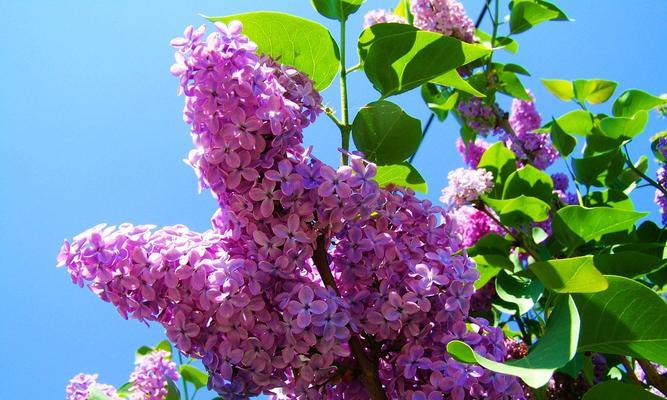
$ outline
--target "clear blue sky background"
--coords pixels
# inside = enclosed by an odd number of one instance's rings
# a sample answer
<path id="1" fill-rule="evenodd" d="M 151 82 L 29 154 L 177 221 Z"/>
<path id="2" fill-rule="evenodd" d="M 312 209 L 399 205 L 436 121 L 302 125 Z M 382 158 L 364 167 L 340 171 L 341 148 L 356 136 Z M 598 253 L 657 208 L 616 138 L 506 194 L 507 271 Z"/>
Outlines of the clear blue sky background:
<path id="1" fill-rule="evenodd" d="M 197 230 L 205 230 L 216 205 L 207 193 L 198 195 L 194 173 L 181 161 L 191 147 L 187 129 L 181 118 L 182 98 L 176 97 L 176 80 L 167 72 L 173 59 L 168 43 L 185 25 L 203 23 L 197 14 L 220 15 L 263 9 L 279 10 L 318 20 L 307 0 L 132 1 L 128 0 L 74 1 L 0 0 L 0 36 L 2 40 L 0 113 L 0 244 L 2 250 L 0 288 L 0 399 L 62 399 L 65 382 L 77 372 L 99 372 L 101 381 L 118 385 L 125 382 L 132 368 L 134 348 L 158 342 L 163 336 L 162 329 L 120 319 L 114 308 L 71 284 L 65 270 L 55 270 L 55 256 L 64 237 L 70 237 L 99 222 L 117 224 L 125 221 L 163 225 L 183 223 Z M 526 83 L 534 90 L 542 116 L 560 115 L 572 107 L 556 100 L 543 90 L 536 78 L 604 78 L 621 81 L 620 90 L 635 87 L 658 93 L 667 93 L 665 31 L 667 4 L 664 0 L 623 1 L 619 0 L 569 1 L 558 2 L 576 22 L 545 24 L 519 36 L 520 52 L 514 59 L 534 74 Z M 440 188 L 446 184 L 446 172 L 461 164 L 453 144 L 459 129 L 450 121 L 434 126 L 415 162 L 430 184 L 430 199 L 437 200 Z M 315 145 L 317 155 L 330 163 L 336 163 L 339 134 L 325 117 L 306 131 L 306 142 Z M 354 49 L 364 10 L 393 6 L 393 1 L 370 0 L 350 21 L 348 52 L 351 64 L 357 60 Z M 377 97 L 360 72 L 350 78 L 352 110 Z M 667 128 L 667 121 L 652 116 L 648 129 L 632 148 L 635 157 L 648 150 L 648 135 Z M 425 120 L 428 113 L 415 93 L 394 98 L 413 115 Z M 634 198 L 639 208 L 654 210 L 652 189 L 641 189 Z M 483 0 L 465 0 L 470 15 L 476 18 Z M 338 106 L 336 84 L 323 94 L 330 105 Z M 334 21 L 323 21 L 338 36 Z"/>

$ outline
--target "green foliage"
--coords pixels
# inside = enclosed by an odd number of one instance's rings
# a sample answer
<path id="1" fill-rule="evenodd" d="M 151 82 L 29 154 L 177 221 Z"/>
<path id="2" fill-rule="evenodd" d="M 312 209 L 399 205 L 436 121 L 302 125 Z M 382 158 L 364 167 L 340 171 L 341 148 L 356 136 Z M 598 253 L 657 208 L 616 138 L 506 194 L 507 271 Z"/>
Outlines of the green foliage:
<path id="1" fill-rule="evenodd" d="M 549 216 L 550 206 L 546 203 L 538 198 L 522 195 L 515 198 L 503 200 L 487 198 L 483 198 L 484 202 L 490 206 L 498 215 L 501 222 L 505 225 L 512 227 L 518 226 L 525 223 L 545 221 Z"/>
<path id="2" fill-rule="evenodd" d="M 87 399 L 88 400 L 112 400 L 112 399 L 97 388 L 93 386 L 89 389 L 89 393 Z"/>
<path id="3" fill-rule="evenodd" d="M 512 305 L 511 309 L 506 312 L 513 315 L 517 310 L 520 316 L 531 310 L 541 296 L 544 289 L 544 287 L 538 280 L 525 277 L 521 277 L 517 275 L 511 275 L 502 269 L 496 277 L 495 286 L 499 298 Z"/>
<path id="4" fill-rule="evenodd" d="M 630 356 L 645 359 L 665 365 L 667 361 L 667 305 L 661 297 L 642 284 L 627 278 L 608 275 L 609 288 L 602 292 L 586 294 L 573 294 L 582 322 L 579 343 L 579 351 L 589 351 Z"/>
<path id="5" fill-rule="evenodd" d="M 510 27 L 510 33 L 515 34 L 523 32 L 543 22 L 553 20 L 566 21 L 569 19 L 562 10 L 552 3 L 542 0 L 515 0 L 511 2 Z"/>
<path id="6" fill-rule="evenodd" d="M 582 104 L 587 101 L 592 104 L 598 104 L 607 101 L 613 94 L 618 84 L 617 82 L 599 79 L 591 79 L 587 80 L 580 79 L 573 81 L 574 96 L 577 101 Z"/>
<path id="7" fill-rule="evenodd" d="M 179 390 L 175 383 L 170 379 L 167 379 L 167 386 L 168 392 L 166 397 L 165 400 L 179 400 L 181 399 L 181 395 Z"/>
<path id="8" fill-rule="evenodd" d="M 565 365 L 575 356 L 577 347 L 580 322 L 578 313 L 574 303 L 570 297 L 566 297 L 556 306 L 549 319 L 546 332 L 525 358 L 501 363 L 490 360 L 475 352 L 464 342 L 455 340 L 448 343 L 447 350 L 452 357 L 461 362 L 470 363 L 476 363 L 490 370 L 519 377 L 529 386 L 533 388 L 539 388 L 547 383 L 556 369 Z"/>
<path id="9" fill-rule="evenodd" d="M 284 64 L 292 66 L 309 76 L 315 82 L 315 88 L 320 91 L 329 86 L 339 71 L 339 51 L 338 46 L 326 28 L 320 24 L 297 16 L 275 12 L 266 12 L 262 11 L 218 17 L 206 17 L 212 21 L 219 21 L 227 23 L 237 20 L 243 23 L 243 33 L 258 45 L 258 52 L 268 55 Z"/>
<path id="10" fill-rule="evenodd" d="M 444 36 L 438 33 L 400 28 L 383 28 L 371 27 L 361 34 L 359 49 L 365 49 L 370 39 L 372 41 L 363 60 L 366 75 L 373 85 L 381 94 L 383 98 L 404 92 L 419 86 L 424 83 L 436 80 L 442 75 L 461 66 L 490 54 L 491 50 L 481 46 L 465 43 L 451 37 Z M 365 35 L 370 30 L 372 35 Z M 436 64 L 433 60 L 440 60 Z"/>
<path id="11" fill-rule="evenodd" d="M 586 136 L 590 134 L 594 125 L 593 116 L 590 112 L 583 110 L 574 110 L 556 119 L 556 121 L 560 127 L 565 133 L 578 135 L 582 136 Z"/>
<path id="12" fill-rule="evenodd" d="M 555 259 L 547 261 L 533 263 L 529 267 L 532 272 L 538 277 L 545 287 L 557 293 L 590 293 L 602 291 L 608 289 L 608 283 L 605 277 L 596 269 L 593 256 L 588 256 L 563 259 Z"/>
<path id="13" fill-rule="evenodd" d="M 356 12 L 366 0 L 311 0 L 311 3 L 316 10 L 322 15 L 330 19 L 339 20 L 346 20 L 348 16 Z"/>
<path id="14" fill-rule="evenodd" d="M 574 88 L 572 82 L 566 80 L 552 79 L 541 79 L 541 81 L 546 88 L 559 99 L 565 101 L 569 101 L 573 99 L 575 95 L 574 92 Z"/>
<path id="15" fill-rule="evenodd" d="M 562 157 L 566 157 L 570 155 L 574 149 L 577 142 L 575 138 L 567 134 L 560 126 L 556 120 L 552 120 L 552 124 L 550 130 L 551 135 L 550 135 L 552 142 L 554 146 L 558 151 Z"/>
<path id="16" fill-rule="evenodd" d="M 616 148 L 594 155 L 581 158 L 572 158 L 572 165 L 576 180 L 581 183 L 587 186 L 592 186 L 603 187 L 614 181 L 622 171 L 625 161 L 619 149 Z"/>
<path id="17" fill-rule="evenodd" d="M 430 83 L 432 83 L 452 88 L 457 89 L 470 94 L 477 97 L 485 97 L 485 95 L 481 92 L 476 89 L 460 76 L 460 74 L 454 69 L 436 77 L 430 80 Z"/>
<path id="18" fill-rule="evenodd" d="M 595 255 L 594 264 L 601 273 L 608 275 L 616 275 L 631 278 L 635 278 L 656 271 L 665 266 L 665 260 L 660 256 L 640 251 L 629 250 L 619 252 L 599 254 Z"/>
<path id="19" fill-rule="evenodd" d="M 630 117 L 608 117 L 600 120 L 600 128 L 604 135 L 613 139 L 631 139 L 643 131 L 648 121 L 648 112 L 641 110 Z"/>
<path id="20" fill-rule="evenodd" d="M 361 109 L 355 118 L 352 127 L 352 134 L 356 148 L 364 153 L 365 157 L 370 161 L 383 165 L 400 163 L 416 152 L 422 139 L 421 121 L 408 115 L 396 104 L 386 101 L 376 101 L 368 104 Z"/>
<path id="21" fill-rule="evenodd" d="M 654 108 L 667 104 L 667 99 L 657 97 L 640 90 L 633 89 L 624 92 L 614 102 L 612 109 L 613 115 L 619 117 L 631 117 L 640 111 L 648 111 Z"/>
<path id="22" fill-rule="evenodd" d="M 539 199 L 545 202 L 550 202 L 553 196 L 553 182 L 550 176 L 544 172 L 539 170 L 531 165 L 526 165 L 509 175 L 503 189 L 503 199 L 510 199 L 518 197 L 522 195 L 531 196 Z"/>
<path id="23" fill-rule="evenodd" d="M 516 169 L 516 157 L 503 143 L 499 142 L 494 144 L 486 150 L 482 156 L 478 165 L 478 168 L 483 168 L 492 173 L 494 178 L 494 186 L 491 192 L 490 196 L 496 198 L 501 197 L 503 190 L 504 183 L 507 179 Z"/>
<path id="24" fill-rule="evenodd" d="M 459 96 L 458 92 L 450 92 L 446 89 L 440 90 L 435 84 L 427 83 L 422 86 L 421 94 L 424 101 L 429 109 L 437 116 L 440 121 L 444 121 L 450 111 L 456 106 Z"/>
<path id="25" fill-rule="evenodd" d="M 377 168 L 377 172 L 375 179 L 382 188 L 392 184 L 412 189 L 418 192 L 426 193 L 428 189 L 425 180 L 415 168 L 405 160 L 404 162 L 390 165 L 379 165 Z"/>
<path id="26" fill-rule="evenodd" d="M 658 400 L 663 398 L 642 389 L 636 385 L 615 381 L 606 381 L 594 386 L 587 392 L 586 392 L 581 400 Z"/>
<path id="27" fill-rule="evenodd" d="M 207 386 L 208 378 L 208 374 L 191 365 L 187 364 L 180 365 L 179 371 L 181 378 L 185 381 L 193 384 L 197 390 Z"/>
<path id="28" fill-rule="evenodd" d="M 571 249 L 573 249 L 590 241 L 599 240 L 604 235 L 617 232 L 629 231 L 633 228 L 636 221 L 648 214 L 646 213 L 609 208 L 588 208 L 580 206 L 567 206 L 557 211 L 553 221 L 554 238 Z"/>

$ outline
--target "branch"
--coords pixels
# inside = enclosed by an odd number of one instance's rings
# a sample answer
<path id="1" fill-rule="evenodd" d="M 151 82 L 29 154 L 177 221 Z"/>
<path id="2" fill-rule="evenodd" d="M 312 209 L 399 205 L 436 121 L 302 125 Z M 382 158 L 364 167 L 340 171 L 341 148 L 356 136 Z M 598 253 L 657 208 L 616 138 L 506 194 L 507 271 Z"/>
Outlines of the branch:
<path id="1" fill-rule="evenodd" d="M 638 362 L 645 373 L 647 382 L 652 386 L 659 390 L 662 394 L 667 395 L 667 380 L 664 376 L 660 375 L 650 362 L 645 360 L 637 359 Z"/>
<path id="2" fill-rule="evenodd" d="M 368 357 L 360 340 L 357 336 L 351 335 L 348 343 L 354 357 L 357 361 L 361 370 L 361 381 L 370 396 L 374 400 L 386 400 L 388 399 L 381 384 L 378 372 L 378 364 Z M 340 296 L 339 292 L 329 265 L 327 250 L 327 241 L 324 235 L 319 235 L 316 240 L 317 246 L 313 255 L 313 260 L 319 273 L 323 283 L 334 290 L 336 294 Z"/>
<path id="3" fill-rule="evenodd" d="M 624 367 L 628 376 L 633 383 L 637 385 L 642 386 L 642 384 L 637 377 L 634 371 L 633 367 L 625 356 L 619 356 L 621 363 Z"/>

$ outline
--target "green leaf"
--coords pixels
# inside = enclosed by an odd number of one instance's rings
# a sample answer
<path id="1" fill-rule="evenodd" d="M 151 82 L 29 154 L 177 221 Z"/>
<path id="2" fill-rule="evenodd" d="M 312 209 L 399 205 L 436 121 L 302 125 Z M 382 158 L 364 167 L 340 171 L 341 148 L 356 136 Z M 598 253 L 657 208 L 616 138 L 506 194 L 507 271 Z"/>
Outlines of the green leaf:
<path id="1" fill-rule="evenodd" d="M 535 197 L 546 202 L 550 202 L 553 196 L 553 181 L 549 175 L 531 165 L 526 165 L 509 175 L 503 189 L 503 199 L 509 199 L 518 197 L 522 195 Z"/>
<path id="2" fill-rule="evenodd" d="M 637 183 L 643 178 L 632 169 L 628 167 L 623 170 L 613 182 L 609 182 L 608 186 L 617 190 L 622 191 L 626 194 L 628 194 L 634 190 L 637 185 Z M 645 174 L 648 169 L 648 158 L 643 155 L 634 164 L 635 168 Z"/>
<path id="3" fill-rule="evenodd" d="M 421 90 L 422 97 L 429 109 L 437 116 L 440 121 L 445 121 L 449 111 L 455 107 L 459 96 L 459 92 L 454 92 L 452 93 L 447 90 L 441 90 L 435 85 L 431 83 L 422 84 L 422 92 Z"/>
<path id="4" fill-rule="evenodd" d="M 400 23 L 381 23 L 379 24 L 373 25 L 363 30 L 358 40 L 358 49 L 360 61 L 363 64 L 368 54 L 369 49 L 377 40 L 385 38 L 391 38 L 395 36 L 399 36 L 404 33 L 415 32 L 419 30 L 411 25 Z"/>
<path id="5" fill-rule="evenodd" d="M 112 399 L 101 391 L 101 390 L 94 386 L 93 386 L 89 388 L 87 400 L 112 400 Z"/>
<path id="6" fill-rule="evenodd" d="M 484 94 L 476 89 L 460 76 L 457 70 L 451 70 L 431 80 L 430 82 L 436 84 L 457 89 L 470 94 L 477 97 L 486 97 Z"/>
<path id="7" fill-rule="evenodd" d="M 563 243 L 574 247 L 583 244 L 592 240 L 598 240 L 604 235 L 616 232 L 628 231 L 633 228 L 636 221 L 648 214 L 624 210 L 603 207 L 589 208 L 578 206 L 567 206 L 557 211 L 553 223 L 554 237 Z"/>
<path id="8" fill-rule="evenodd" d="M 498 63 L 493 63 L 493 67 L 495 70 L 497 78 L 498 91 L 506 94 L 512 97 L 528 101 L 532 100 L 531 96 L 528 93 L 516 73 L 511 71 L 512 67 L 508 69 L 505 65 Z"/>
<path id="9" fill-rule="evenodd" d="M 541 79 L 542 84 L 554 95 L 561 100 L 566 101 L 571 101 L 574 97 L 574 88 L 572 82 L 566 80 L 552 79 Z"/>
<path id="10" fill-rule="evenodd" d="M 566 133 L 570 134 L 574 134 L 582 136 L 586 136 L 590 134 L 593 128 L 593 116 L 590 112 L 583 110 L 575 110 L 570 112 L 569 112 L 558 118 L 556 120 L 561 129 Z"/>
<path id="11" fill-rule="evenodd" d="M 667 99 L 660 98 L 652 95 L 640 90 L 632 89 L 621 94 L 615 101 L 612 108 L 613 115 L 619 117 L 632 117 L 639 111 L 647 111 L 665 104 L 667 104 Z"/>
<path id="12" fill-rule="evenodd" d="M 655 400 L 659 400 L 664 398 L 655 395 L 648 391 L 644 390 L 636 385 L 635 385 L 612 380 L 595 385 L 583 395 L 582 400 Z"/>
<path id="13" fill-rule="evenodd" d="M 375 179 L 378 183 L 380 187 L 386 187 L 390 185 L 395 185 L 412 189 L 418 192 L 427 193 L 427 185 L 424 179 L 414 167 L 406 161 L 398 164 L 386 165 L 378 165 Z"/>
<path id="14" fill-rule="evenodd" d="M 140 346 L 135 352 L 135 360 L 138 360 L 142 358 L 155 350 L 151 347 L 147 346 Z"/>
<path id="15" fill-rule="evenodd" d="M 156 345 L 155 350 L 162 350 L 166 352 L 171 356 L 172 352 L 172 348 L 170 342 L 167 340 L 163 340 Z"/>
<path id="16" fill-rule="evenodd" d="M 542 0 L 515 0 L 511 6 L 510 23 L 510 33 L 515 34 L 523 32 L 540 23 L 551 20 L 567 21 L 568 17 L 555 5 L 549 2 Z"/>
<path id="17" fill-rule="evenodd" d="M 575 96 L 578 101 L 583 104 L 586 101 L 592 104 L 598 104 L 607 101 L 613 94 L 618 84 L 619 83 L 607 80 L 598 79 L 582 80 L 580 79 L 573 82 Z"/>
<path id="18" fill-rule="evenodd" d="M 648 113 L 642 110 L 638 112 L 631 117 L 609 117 L 605 118 L 600 121 L 600 128 L 605 136 L 615 139 L 631 139 L 643 131 L 648 121 Z"/>
<path id="19" fill-rule="evenodd" d="M 496 277 L 495 283 L 497 295 L 503 300 L 516 306 L 520 316 L 524 314 L 532 309 L 542 294 L 544 287 L 539 281 L 515 275 L 511 275 L 504 270 L 501 270 Z"/>
<path id="20" fill-rule="evenodd" d="M 664 267 L 666 261 L 660 258 L 645 252 L 635 251 L 624 251 L 607 254 L 601 254 L 595 255 L 595 265 L 602 274 L 622 276 L 630 278 L 640 277 L 645 274 L 650 273 Z"/>
<path id="21" fill-rule="evenodd" d="M 470 44 L 437 33 L 424 31 L 405 31 L 401 33 L 392 32 L 390 36 L 375 37 L 368 51 L 364 63 L 364 71 L 375 88 L 381 93 L 383 98 L 410 90 L 434 79 L 454 69 L 490 54 L 491 50 L 479 45 Z"/>
<path id="22" fill-rule="evenodd" d="M 494 144 L 486 150 L 482 156 L 478 165 L 478 168 L 483 168 L 492 173 L 494 178 L 494 186 L 491 192 L 491 196 L 496 197 L 500 197 L 503 190 L 504 183 L 511 173 L 512 174 L 516 169 L 516 156 L 501 142 L 499 142 Z"/>
<path id="23" fill-rule="evenodd" d="M 363 152 L 368 160 L 381 165 L 400 163 L 416 152 L 422 139 L 421 122 L 405 113 L 398 105 L 387 101 L 378 101 L 367 104 L 360 110 L 354 120 L 352 127 L 352 135 L 356 148 Z"/>
<path id="24" fill-rule="evenodd" d="M 649 360 L 663 365 L 667 364 L 667 305 L 662 298 L 646 286 L 627 278 L 615 276 L 607 276 L 609 287 L 606 291 L 589 294 L 577 294 L 573 296 L 580 314 L 582 323 L 579 341 L 579 351 L 587 351 L 630 356 Z"/>
<path id="25" fill-rule="evenodd" d="M 501 363 L 488 359 L 477 353 L 464 342 L 455 340 L 447 343 L 447 350 L 452 357 L 461 362 L 468 363 L 476 363 L 492 371 L 520 377 L 527 385 L 533 388 L 538 388 L 547 384 L 555 370 L 565 365 L 574 357 L 576 353 L 580 322 L 576 307 L 569 295 L 556 306 L 549 319 L 546 332 L 534 346 L 525 358 Z"/>
<path id="26" fill-rule="evenodd" d="M 491 43 L 492 36 L 490 34 L 479 29 L 476 29 L 475 34 L 476 37 L 479 38 L 481 44 L 489 48 L 500 48 L 514 54 L 518 52 L 519 48 L 519 44 L 514 40 L 508 37 L 504 37 L 502 36 L 496 37 L 496 41 L 495 46 Z"/>
<path id="27" fill-rule="evenodd" d="M 551 136 L 552 142 L 554 146 L 558 151 L 562 157 L 566 157 L 571 154 L 575 147 L 577 142 L 575 138 L 567 134 L 559 125 L 556 120 L 552 119 L 551 131 Z"/>
<path id="28" fill-rule="evenodd" d="M 621 190 L 610 189 L 602 192 L 591 192 L 586 196 L 587 204 L 591 207 L 608 207 L 633 211 L 634 207 L 632 200 L 625 194 Z"/>
<path id="29" fill-rule="evenodd" d="M 187 364 L 182 364 L 179 369 L 182 379 L 193 384 L 197 390 L 207 386 L 208 380 L 208 374 L 191 365 Z"/>
<path id="30" fill-rule="evenodd" d="M 522 195 L 512 199 L 501 200 L 484 197 L 483 201 L 491 207 L 498 215 L 501 222 L 505 225 L 514 227 L 525 223 L 545 221 L 549 216 L 549 212 L 550 208 L 548 204 L 538 198 Z"/>
<path id="31" fill-rule="evenodd" d="M 514 243 L 496 234 L 487 234 L 481 238 L 471 247 L 466 250 L 468 254 L 476 263 L 478 267 L 485 265 L 512 270 L 513 268 L 513 264 L 509 258 L 510 250 Z"/>
<path id="32" fill-rule="evenodd" d="M 315 9 L 322 15 L 328 18 L 336 20 L 346 20 L 348 16 L 356 12 L 365 1 L 366 0 L 310 0 Z"/>
<path id="33" fill-rule="evenodd" d="M 180 400 L 181 398 L 180 392 L 178 388 L 174 382 L 170 379 L 167 379 L 167 386 L 168 392 L 166 397 L 165 400 Z"/>
<path id="34" fill-rule="evenodd" d="M 596 155 L 583 158 L 572 158 L 572 165 L 577 181 L 585 185 L 603 187 L 617 178 L 622 171 L 625 160 L 621 154 L 619 149 L 613 149 Z"/>
<path id="35" fill-rule="evenodd" d="M 529 268 L 541 281 L 545 287 L 557 293 L 590 293 L 602 291 L 607 289 L 608 285 L 607 281 L 603 275 L 596 269 L 593 256 L 588 255 L 581 257 L 562 259 L 554 259 L 547 261 L 532 263 Z"/>
<path id="36" fill-rule="evenodd" d="M 304 73 L 314 81 L 315 89 L 321 91 L 329 86 L 339 71 L 339 48 L 327 29 L 320 24 L 306 19 L 282 13 L 262 11 L 218 17 L 205 17 L 211 21 L 220 21 L 226 23 L 237 20 L 243 24 L 243 33 L 257 44 L 259 53 L 268 55 L 283 64 L 292 66 Z"/>
<path id="37" fill-rule="evenodd" d="M 126 398 L 130 397 L 130 390 L 132 386 L 132 382 L 127 382 L 117 388 L 117 393 L 120 398 Z"/>

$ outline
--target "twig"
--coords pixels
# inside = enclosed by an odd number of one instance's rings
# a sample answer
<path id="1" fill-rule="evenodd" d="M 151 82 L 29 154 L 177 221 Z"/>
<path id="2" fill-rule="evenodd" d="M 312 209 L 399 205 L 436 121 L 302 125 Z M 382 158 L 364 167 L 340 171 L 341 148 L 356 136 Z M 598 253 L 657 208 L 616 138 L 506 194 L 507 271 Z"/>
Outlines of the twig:
<path id="1" fill-rule="evenodd" d="M 667 395 L 667 378 L 658 373 L 657 371 L 650 362 L 642 359 L 636 359 L 645 373 L 647 382 L 652 386 L 659 390 L 662 394 Z"/>
<path id="2" fill-rule="evenodd" d="M 642 386 L 642 384 L 635 374 L 633 366 L 629 363 L 628 359 L 624 356 L 619 356 L 621 363 L 624 367 L 628 376 L 633 383 L 637 385 Z"/>
<path id="3" fill-rule="evenodd" d="M 628 152 L 627 145 L 624 145 L 625 157 L 625 162 L 628 167 L 636 174 L 645 180 L 649 184 L 659 190 L 665 195 L 667 196 L 667 189 L 666 189 L 656 181 L 649 177 L 637 168 L 631 160 Z"/>
<path id="4" fill-rule="evenodd" d="M 364 386 L 373 400 L 386 400 L 388 399 L 381 384 L 378 372 L 378 366 L 376 361 L 369 359 L 359 338 L 352 334 L 348 342 L 351 351 L 358 363 L 361 370 L 361 381 Z M 313 255 L 313 260 L 319 273 L 323 283 L 334 290 L 337 295 L 341 295 L 338 289 L 329 265 L 327 251 L 327 240 L 323 235 L 319 235 L 316 240 L 317 246 Z"/>

